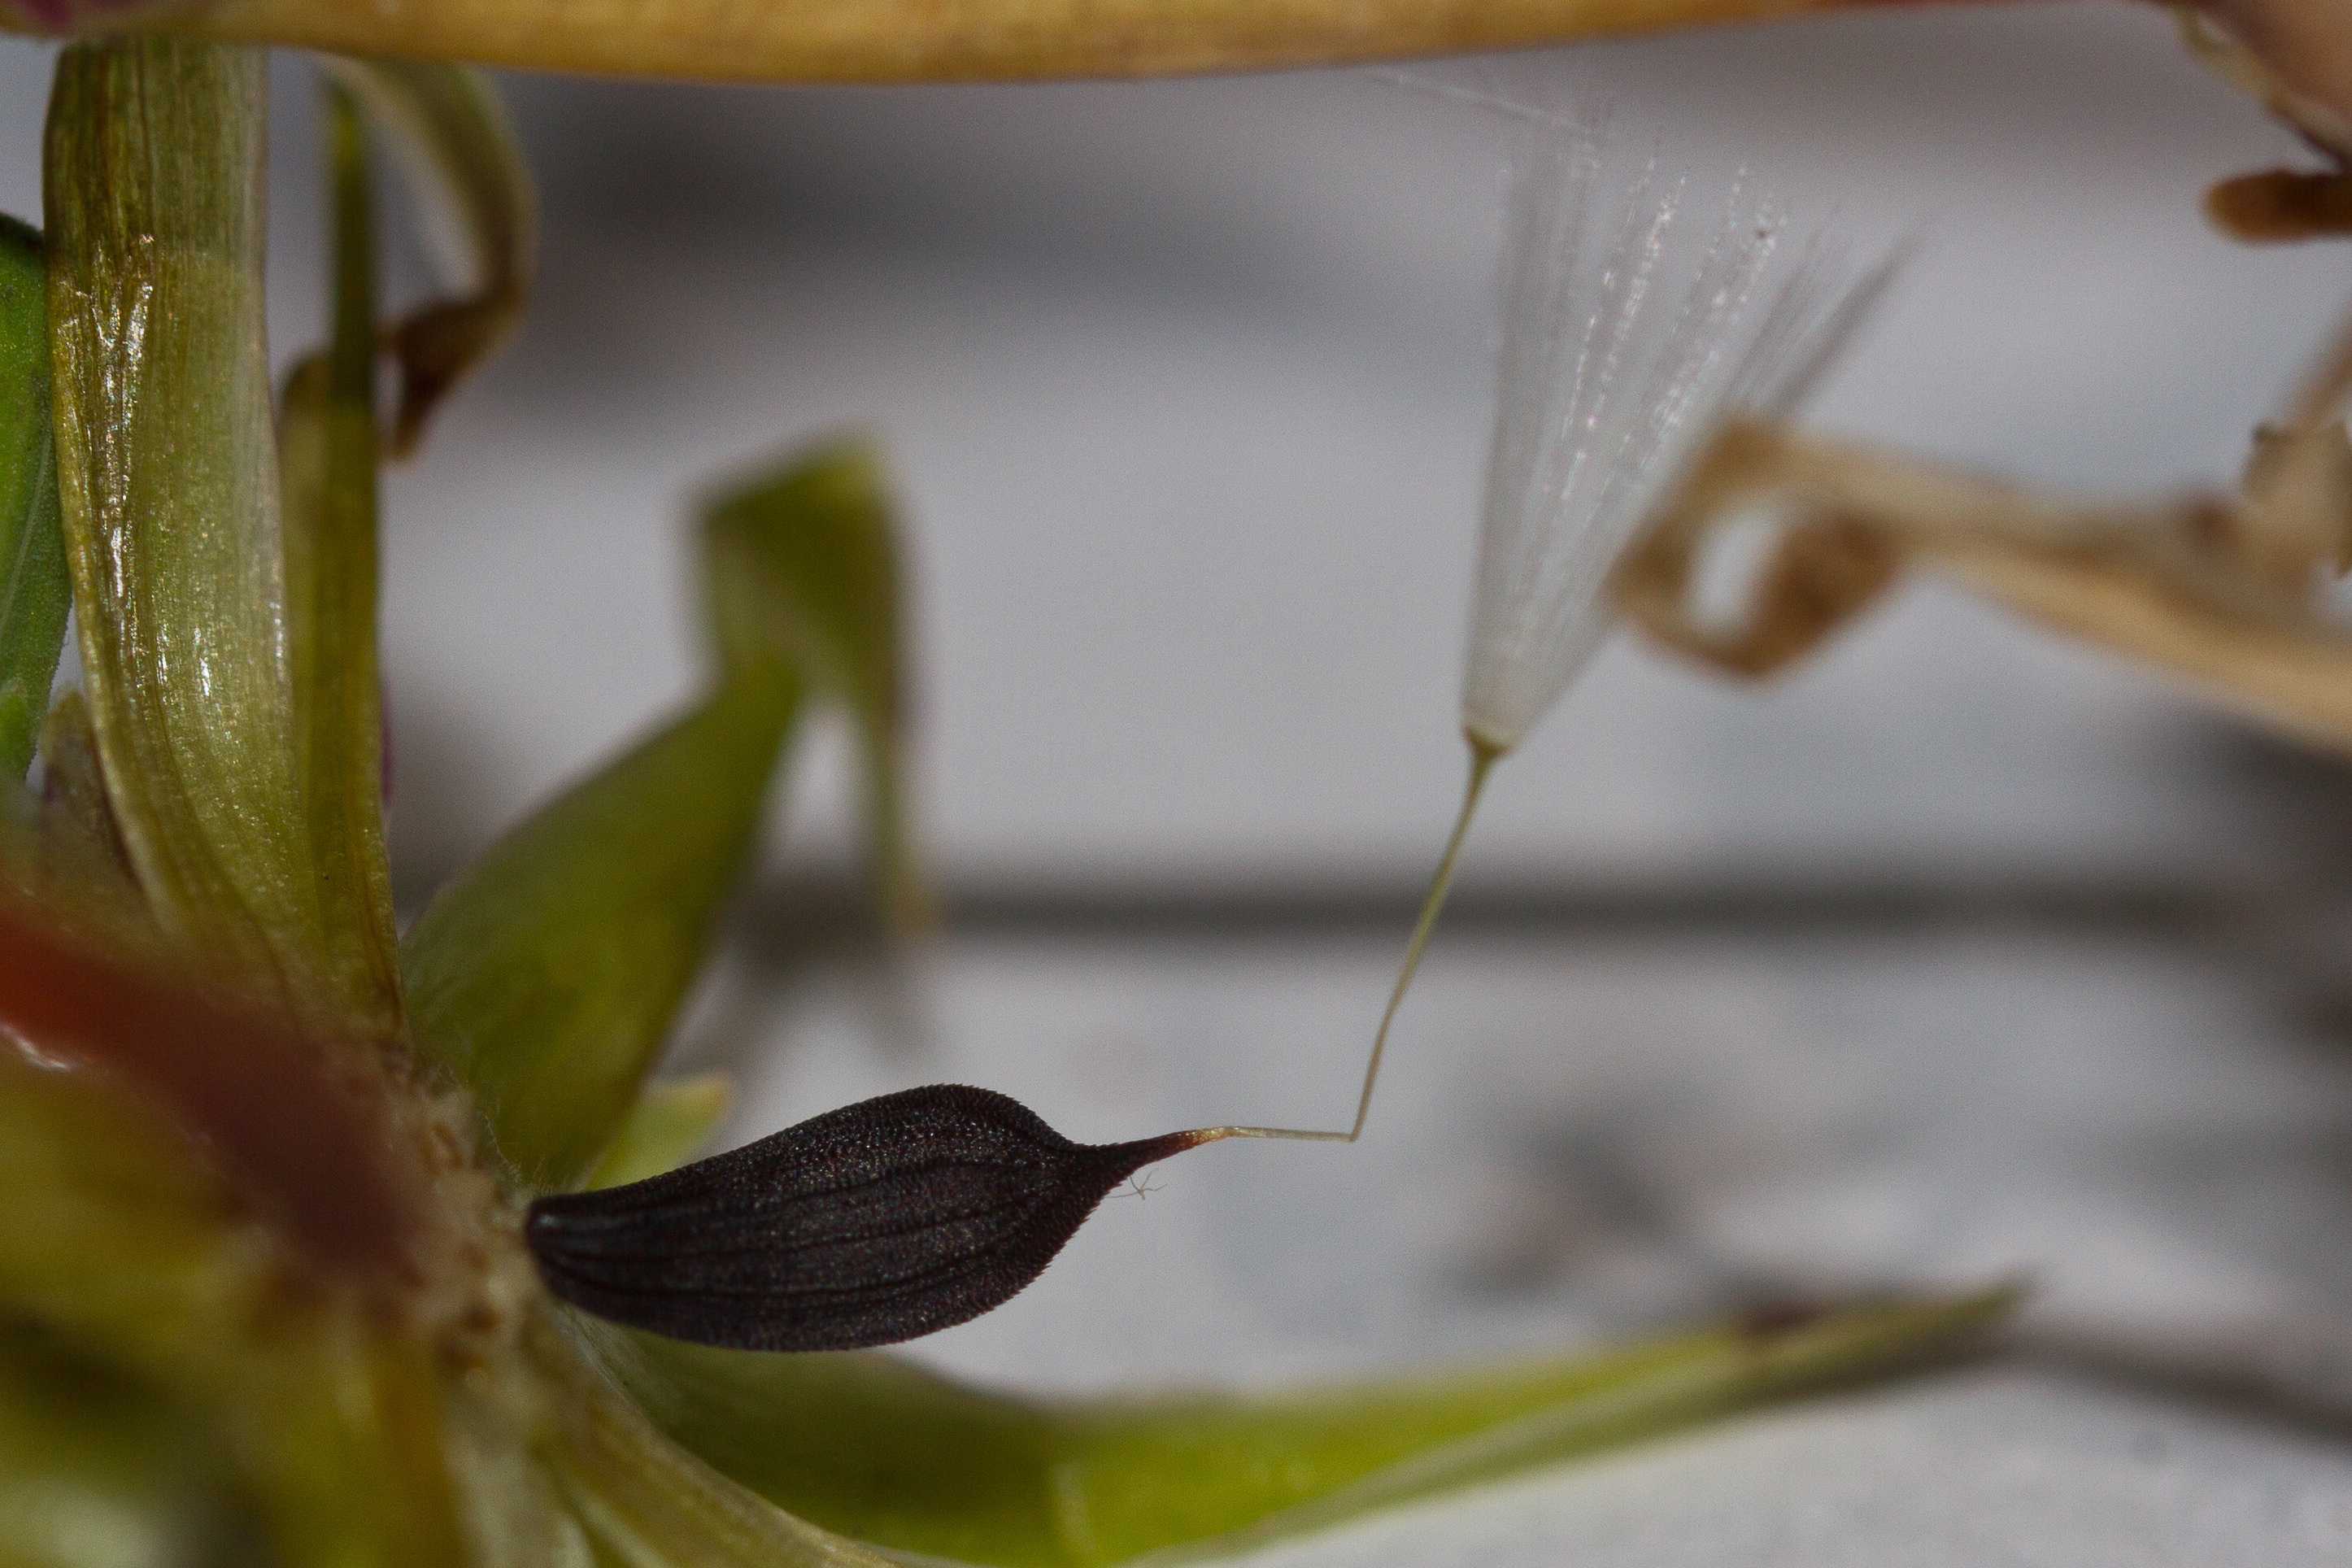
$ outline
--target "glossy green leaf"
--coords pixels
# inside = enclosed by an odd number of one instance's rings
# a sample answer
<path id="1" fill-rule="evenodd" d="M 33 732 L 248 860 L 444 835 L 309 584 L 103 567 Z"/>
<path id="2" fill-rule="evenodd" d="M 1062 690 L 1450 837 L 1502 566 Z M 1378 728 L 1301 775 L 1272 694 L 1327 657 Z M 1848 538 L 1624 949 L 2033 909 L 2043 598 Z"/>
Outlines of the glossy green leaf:
<path id="1" fill-rule="evenodd" d="M 60 496 L 89 712 L 120 831 L 141 885 L 168 931 L 218 968 L 246 973 L 310 1006 L 320 965 L 284 638 L 278 480 L 263 321 L 262 58 L 258 51 L 162 39 L 74 45 L 58 57 L 46 147 L 50 323 Z"/>
<path id="2" fill-rule="evenodd" d="M 892 923 L 903 929 L 926 923 L 931 904 L 912 848 L 905 777 L 907 704 L 903 574 L 894 537 L 892 507 L 878 458 L 862 441 L 839 441 L 804 454 L 777 473 L 745 483 L 714 500 L 705 517 L 709 586 L 722 657 L 732 664 L 780 657 L 803 676 L 813 692 L 843 704 L 856 725 L 865 762 L 871 855 L 880 906 Z"/>
<path id="3" fill-rule="evenodd" d="M 70 599 L 60 526 L 51 416 L 46 268 L 40 235 L 14 220 L 0 216 L 0 772 L 21 778 L 31 761 L 62 647 Z"/>
<path id="4" fill-rule="evenodd" d="M 658 1431 L 588 1363 L 583 1352 L 551 1325 L 534 1348 L 537 1363 L 561 1402 L 550 1463 L 567 1500 L 594 1542 L 598 1561 L 635 1568 L 890 1568 L 889 1558 L 785 1513 L 715 1470 Z"/>
<path id="5" fill-rule="evenodd" d="M 377 647 L 378 505 L 373 203 L 368 159 L 356 114 L 343 93 L 329 90 L 326 119 L 334 220 L 333 321 L 330 348 L 294 370 L 280 403 L 279 432 L 286 616 L 299 778 L 313 865 L 322 967 L 341 1013 L 389 1037 L 399 1021 L 398 955 L 383 812 L 383 725 Z"/>
<path id="6" fill-rule="evenodd" d="M 496 1147 L 522 1184 L 541 1191 L 577 1185 L 622 1126 L 709 947 L 718 914 L 747 868 L 780 746 L 798 701 L 792 678 L 774 667 L 736 673 L 712 697 L 532 815 L 446 889 L 412 926 L 402 947 L 411 1026 L 418 1048 L 469 1088 Z"/>
<path id="7" fill-rule="evenodd" d="M 1719 1329 L 1591 1356 L 1260 1397 L 1206 1395 L 1090 1402 L 1038 1402 L 982 1393 L 877 1354 L 755 1355 L 615 1334 L 610 1361 L 656 1423 L 715 1466 L 801 1517 L 895 1550 L 1024 1568 L 1084 1568 L 1148 1557 L 1221 1554 L 1511 1471 L 1639 1439 L 1767 1399 L 1895 1366 L 1979 1331 L 2012 1303 L 2012 1290 L 1937 1301 L 1858 1307 L 1775 1330 Z"/>
<path id="8" fill-rule="evenodd" d="M 620 1185 L 658 1175 L 688 1161 L 707 1142 L 733 1105 L 732 1081 L 723 1073 L 709 1073 L 646 1086 L 620 1130 L 584 1184 L 590 1189 Z"/>
<path id="9" fill-rule="evenodd" d="M 396 456 L 414 451 L 434 406 L 509 338 L 527 307 L 536 263 L 537 216 L 529 174 L 492 81 L 474 68 L 440 63 L 330 58 L 321 63 L 356 98 L 405 177 L 423 218 L 429 253 L 452 296 L 435 299 L 404 318 L 392 334 L 404 377 L 393 442 Z"/>

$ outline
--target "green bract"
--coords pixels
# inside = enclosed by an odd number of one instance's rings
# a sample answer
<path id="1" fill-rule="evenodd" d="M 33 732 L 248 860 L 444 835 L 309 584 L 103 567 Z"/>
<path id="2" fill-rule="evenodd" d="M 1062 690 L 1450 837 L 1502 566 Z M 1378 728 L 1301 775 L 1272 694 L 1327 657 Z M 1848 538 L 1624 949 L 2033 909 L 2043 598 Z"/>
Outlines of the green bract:
<path id="1" fill-rule="evenodd" d="M 1251 1398 L 1214 1394 L 1092 1401 L 1029 1400 L 982 1393 L 876 1352 L 758 1357 L 633 1335 L 607 1359 L 660 1426 L 721 1469 L 783 1506 L 839 1531 L 910 1552 L 1027 1568 L 1066 1568 L 1225 1554 L 1334 1523 L 1362 1512 L 1657 1433 L 1901 1355 L 1983 1324 L 2003 1309 L 2008 1295 L 1997 1292 L 1943 1303 L 1856 1310 L 1771 1335 L 1719 1328 L 1615 1352 Z"/>
<path id="2" fill-rule="evenodd" d="M 46 273 L 39 235 L 21 224 L 0 216 L 0 770 L 20 778 L 31 759 L 60 651 L 69 597 L 58 517 L 58 490 L 50 415 Z"/>
<path id="3" fill-rule="evenodd" d="M 402 393 L 391 444 L 403 456 L 415 448 L 431 409 L 512 333 L 528 300 L 535 261 L 537 218 L 527 172 L 491 83 L 479 72 L 463 66 L 324 57 L 324 68 L 347 89 L 386 142 L 415 196 L 436 262 L 450 294 L 435 298 L 397 323 L 392 342 L 402 373 Z"/>
<path id="4" fill-rule="evenodd" d="M 298 776 L 280 552 L 278 492 L 262 314 L 261 73 L 257 53 L 165 44 L 69 49 L 59 58 L 45 169 L 58 468 L 89 712 L 112 805 L 134 869 L 158 920 L 178 940 L 289 994 L 317 990 L 323 971 L 320 906 Z"/>
<path id="5" fill-rule="evenodd" d="M 375 636 L 379 343 L 362 110 L 342 87 L 328 98 L 334 228 L 332 339 L 270 403 L 261 305 L 261 61 L 252 52 L 186 41 L 77 45 L 60 58 L 47 148 L 48 244 L 0 231 L 0 764 L 19 773 L 37 731 L 43 796 L 5 781 L 0 832 L 0 1561 L 45 1568 L 273 1563 L 290 1568 L 675 1568 L 889 1562 L 877 1549 L 1030 1568 L 1222 1551 L 1648 1432 L 1940 1345 L 1999 1311 L 2004 1296 L 1849 1310 L 1769 1334 L 1721 1329 L 1603 1356 L 1280 1395 L 1044 1404 L 969 1389 L 876 1355 L 786 1356 L 689 1350 L 577 1320 L 544 1292 L 516 1233 L 529 1194 L 647 1176 L 685 1158 L 724 1112 L 723 1082 L 646 1083 L 755 844 L 793 722 L 812 702 L 845 708 L 865 741 L 880 902 L 908 924 L 923 907 L 902 820 L 900 575 L 879 464 L 862 446 L 824 447 L 718 500 L 702 527 L 713 658 L 699 698 L 496 843 L 396 941 L 385 869 Z M 432 146 L 507 256 L 461 331 L 465 361 L 499 335 L 529 272 L 527 205 L 493 98 L 448 67 L 341 68 L 334 78 Z M 69 563 L 83 687 L 45 708 L 63 623 L 63 563 Z"/>
<path id="6" fill-rule="evenodd" d="M 417 1048 L 471 1086 L 492 1142 L 528 1189 L 573 1187 L 619 1131 L 705 953 L 715 921 L 751 848 L 772 768 L 798 700 L 797 684 L 780 669 L 759 669 L 724 679 L 713 696 L 518 826 L 437 897 L 411 931 L 403 951 Z"/>

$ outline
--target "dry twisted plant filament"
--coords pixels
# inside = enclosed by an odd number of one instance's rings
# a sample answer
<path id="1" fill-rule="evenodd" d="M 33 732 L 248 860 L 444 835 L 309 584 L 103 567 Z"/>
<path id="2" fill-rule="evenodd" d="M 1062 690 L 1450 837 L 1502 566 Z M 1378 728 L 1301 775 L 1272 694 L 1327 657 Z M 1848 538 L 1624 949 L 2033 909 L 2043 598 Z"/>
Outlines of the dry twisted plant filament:
<path id="1" fill-rule="evenodd" d="M 2190 51 L 2294 130 L 2329 165 L 2320 170 L 2273 169 L 2235 177 L 2213 186 L 2206 200 L 2207 214 L 2223 230 L 2241 239 L 2260 243 L 2352 235 L 2352 107 L 2341 96 L 2352 83 L 2352 47 L 2321 43 L 2321 0 L 2297 5 L 2269 4 L 2263 0 L 2208 0 L 2212 15 L 2187 4 L 2175 5 L 2185 42 Z M 2268 50 L 2252 48 L 2240 33 L 2262 38 Z M 2295 67 L 2295 80 L 2282 68 Z"/>
<path id="2" fill-rule="evenodd" d="M 2185 677 L 2229 704 L 2274 725 L 2337 747 L 2352 748 L 2352 629 L 2326 615 L 2326 588 L 2352 561 L 2352 447 L 2337 413 L 2346 395 L 2352 338 L 2347 338 L 2279 425 L 2260 431 L 2238 490 L 2134 503 L 2067 502 L 1948 468 L 1753 421 L 1727 426 L 1615 571 L 1612 595 L 1657 640 L 1727 671 L 1757 678 L 1785 668 L 1874 602 L 1907 565 L 1937 573 L 2032 620 Z M 1777 550 L 1756 577 L 1745 613 L 1729 626 L 1706 620 L 1693 607 L 1694 577 L 1715 531 L 1762 510 L 1783 525 Z"/>
<path id="3" fill-rule="evenodd" d="M 2335 747 L 2352 748 L 2352 627 L 2327 614 L 2327 589 L 2352 566 L 2352 449 L 2342 418 L 2352 394 L 2352 319 L 2348 319 L 2273 423 L 2259 430 L 2235 490 L 2113 503 L 2057 499 L 1909 458 L 1799 435 L 1773 418 L 1726 424 L 1616 568 L 1611 595 L 1660 642 L 1729 672 L 1758 678 L 1786 668 L 1877 599 L 1907 565 L 1937 573 L 2034 621 L 2168 670 L 2258 720 Z M 2352 128 L 2340 105 L 2285 78 L 2275 57 L 2258 52 L 2195 7 L 2178 7 L 2189 47 L 2299 132 L 2328 167 L 2314 171 L 2274 170 L 2223 182 L 2208 195 L 2208 214 L 2228 234 L 2257 243 L 2352 235 Z M 1746 611 L 1728 626 L 1698 615 L 1692 592 L 1699 565 L 1717 531 L 1761 510 L 1783 525 L 1776 551 L 1753 581 Z"/>

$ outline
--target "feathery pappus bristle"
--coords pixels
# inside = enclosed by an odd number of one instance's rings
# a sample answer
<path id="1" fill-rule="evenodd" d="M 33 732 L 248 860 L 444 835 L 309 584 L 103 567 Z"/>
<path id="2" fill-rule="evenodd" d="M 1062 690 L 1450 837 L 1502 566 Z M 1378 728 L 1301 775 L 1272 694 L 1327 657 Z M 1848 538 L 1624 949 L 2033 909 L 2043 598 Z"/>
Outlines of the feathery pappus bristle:
<path id="1" fill-rule="evenodd" d="M 1227 1134 L 1360 1138 L 1395 1020 L 1427 947 L 1494 763 L 1515 749 L 1578 674 L 1610 628 L 1606 585 L 1619 558 L 1727 418 L 1784 416 L 1813 385 L 1892 279 L 1899 255 L 1864 270 L 1850 266 L 1848 247 L 1823 233 L 1795 245 L 1779 205 L 1739 167 L 1710 223 L 1692 173 L 1665 174 L 1658 150 L 1628 155 L 1603 100 L 1527 101 L 1481 75 L 1470 85 L 1417 72 L 1383 71 L 1383 79 L 1500 114 L 1514 125 L 1509 214 L 1502 256 L 1496 397 L 1461 719 L 1471 758 L 1464 795 L 1376 1030 L 1352 1125 L 1344 1134 L 1229 1128 Z"/>
<path id="2" fill-rule="evenodd" d="M 1657 152 L 1630 153 L 1612 132 L 1607 110 L 1517 115 L 1508 226 L 1501 262 L 1501 338 L 1462 720 L 1474 748 L 1496 755 L 1514 750 L 1577 675 L 1609 629 L 1604 587 L 1614 563 L 1711 435 L 1728 416 L 1780 416 L 1802 398 L 1885 285 L 1894 264 L 1855 269 L 1845 245 L 1825 235 L 1796 240 L 1777 202 L 1740 168 L 1715 214 L 1699 206 L 1691 173 L 1666 173 Z"/>

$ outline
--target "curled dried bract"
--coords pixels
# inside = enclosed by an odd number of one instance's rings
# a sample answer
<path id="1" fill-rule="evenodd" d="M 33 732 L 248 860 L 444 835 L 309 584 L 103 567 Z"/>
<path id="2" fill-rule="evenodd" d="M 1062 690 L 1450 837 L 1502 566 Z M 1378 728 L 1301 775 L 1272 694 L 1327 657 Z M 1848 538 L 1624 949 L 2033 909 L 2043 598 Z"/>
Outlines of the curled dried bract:
<path id="1" fill-rule="evenodd" d="M 2336 746 L 2352 746 L 2352 631 L 2327 615 L 2324 592 L 2352 555 L 2352 446 L 2328 402 L 2333 371 L 2303 400 L 2299 417 L 2260 433 L 2239 489 L 2128 504 L 2058 500 L 1992 479 L 1756 422 L 1727 426 L 1620 564 L 1611 587 L 1621 606 L 1659 641 L 1723 669 L 1753 678 L 1785 668 L 1874 602 L 1906 564 L 1937 574 L 2035 621 L 2185 677 L 2253 717 Z M 1707 545 L 1722 527 L 1766 512 L 1783 531 L 1738 616 L 1711 622 L 1694 606 L 1694 584 Z"/>

